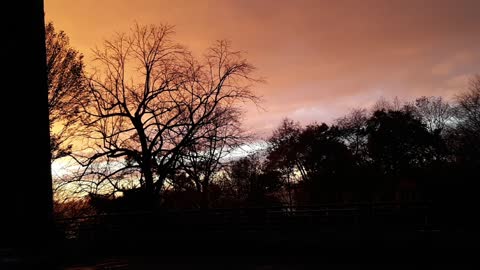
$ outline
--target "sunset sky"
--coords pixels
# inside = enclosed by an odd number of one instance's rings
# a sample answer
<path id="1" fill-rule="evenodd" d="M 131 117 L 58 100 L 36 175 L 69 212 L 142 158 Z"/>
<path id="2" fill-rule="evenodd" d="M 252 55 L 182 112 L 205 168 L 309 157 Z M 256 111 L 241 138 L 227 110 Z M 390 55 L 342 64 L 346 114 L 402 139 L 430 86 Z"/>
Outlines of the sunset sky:
<path id="1" fill-rule="evenodd" d="M 53 21 L 57 29 L 63 30 L 69 35 L 72 45 L 84 54 L 88 65 L 91 49 L 116 32 L 127 31 L 133 23 L 148 24 L 168 23 L 176 26 L 177 40 L 199 54 L 217 39 L 228 39 L 232 41 L 234 48 L 246 51 L 248 59 L 258 68 L 258 74 L 266 79 L 266 83 L 257 86 L 256 92 L 264 98 L 265 112 L 252 109 L 247 114 L 246 125 L 261 134 L 266 134 L 279 123 L 282 118 L 287 117 L 306 123 L 314 121 L 329 121 L 343 115 L 353 108 L 369 106 L 382 96 L 388 98 L 397 96 L 404 100 L 423 95 L 439 95 L 451 98 L 466 86 L 468 77 L 480 71 L 480 0 L 397 0 L 283 0 L 80 0 L 45 0 L 46 21 Z"/>

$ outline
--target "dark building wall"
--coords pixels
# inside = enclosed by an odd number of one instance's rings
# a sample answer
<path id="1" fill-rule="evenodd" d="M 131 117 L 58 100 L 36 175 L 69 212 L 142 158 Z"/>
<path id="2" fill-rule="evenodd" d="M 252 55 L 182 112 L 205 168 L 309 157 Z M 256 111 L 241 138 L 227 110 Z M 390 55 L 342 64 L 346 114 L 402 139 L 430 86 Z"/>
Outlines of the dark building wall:
<path id="1" fill-rule="evenodd" d="M 2 223 L 5 228 L 2 232 L 2 245 L 16 246 L 39 243 L 49 239 L 52 226 L 52 194 L 49 137 L 48 100 L 46 69 L 44 14 L 43 0 L 33 0 L 29 1 L 9 1 L 5 4 L 3 11 L 5 21 L 2 41 L 7 45 L 2 53 L 3 74 L 1 86 L 2 103 L 0 107 L 2 139 L 2 199 Z"/>

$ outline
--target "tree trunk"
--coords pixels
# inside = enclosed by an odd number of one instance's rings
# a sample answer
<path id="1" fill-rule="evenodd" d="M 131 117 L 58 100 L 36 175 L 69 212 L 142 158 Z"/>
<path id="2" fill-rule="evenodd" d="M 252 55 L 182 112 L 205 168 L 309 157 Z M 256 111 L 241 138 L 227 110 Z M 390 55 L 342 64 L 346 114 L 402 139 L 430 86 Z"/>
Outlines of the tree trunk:
<path id="1" fill-rule="evenodd" d="M 203 209 L 207 209 L 210 207 L 209 196 L 209 187 L 208 182 L 205 178 L 204 181 L 202 184 L 202 191 L 201 202 L 201 206 Z"/>
<path id="2" fill-rule="evenodd" d="M 147 138 L 140 118 L 134 118 L 132 121 L 135 128 L 137 132 L 141 146 L 142 154 L 142 162 L 141 166 L 142 172 L 145 182 L 145 187 L 144 187 L 147 199 L 153 198 L 155 194 L 154 182 L 153 175 L 152 156 L 147 144 Z"/>
<path id="3" fill-rule="evenodd" d="M 151 160 L 150 155 L 144 153 L 143 157 L 142 166 L 142 170 L 145 181 L 145 189 L 146 193 L 150 195 L 154 195 L 155 191 L 154 191 L 152 166 L 151 165 Z"/>

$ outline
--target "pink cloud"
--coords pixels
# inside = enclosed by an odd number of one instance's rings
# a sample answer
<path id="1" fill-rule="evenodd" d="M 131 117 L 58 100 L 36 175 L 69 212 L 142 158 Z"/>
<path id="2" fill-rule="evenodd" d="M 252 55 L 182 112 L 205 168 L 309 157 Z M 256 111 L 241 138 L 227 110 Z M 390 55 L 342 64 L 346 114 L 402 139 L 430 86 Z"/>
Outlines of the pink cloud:
<path id="1" fill-rule="evenodd" d="M 362 1 L 352 0 L 300 0 L 296 1 L 272 0 L 228 0 L 222 1 L 192 0 L 188 1 L 142 0 L 135 1 L 119 0 L 88 0 L 80 1 L 46 0 L 46 20 L 53 20 L 57 27 L 66 31 L 74 45 L 88 56 L 89 49 L 117 31 L 128 30 L 135 20 L 141 23 L 156 23 L 167 22 L 176 26 L 178 40 L 198 54 L 216 39 L 230 38 L 236 48 L 246 51 L 250 60 L 259 68 L 259 74 L 267 78 L 267 84 L 257 86 L 259 94 L 264 97 L 267 111 L 261 112 L 250 110 L 246 120 L 247 126 L 262 132 L 267 132 L 286 116 L 305 122 L 315 119 L 321 122 L 340 116 L 353 107 L 364 107 L 374 102 L 379 96 L 390 97 L 398 96 L 407 99 L 422 95 L 444 95 L 450 98 L 465 85 L 467 76 L 480 71 L 480 36 L 478 28 L 480 24 L 480 1 L 472 0 L 366 0 Z"/>

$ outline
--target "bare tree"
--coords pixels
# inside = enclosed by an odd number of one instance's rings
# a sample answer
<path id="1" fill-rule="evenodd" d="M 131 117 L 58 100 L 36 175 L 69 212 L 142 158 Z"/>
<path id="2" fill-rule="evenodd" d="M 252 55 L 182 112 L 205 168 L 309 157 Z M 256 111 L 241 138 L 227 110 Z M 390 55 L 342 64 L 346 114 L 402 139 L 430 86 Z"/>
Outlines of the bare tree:
<path id="1" fill-rule="evenodd" d="M 173 174 L 180 165 L 182 159 L 189 150 L 205 141 L 210 134 L 218 134 L 216 123 L 222 108 L 235 108 L 241 102 L 258 100 L 251 90 L 251 85 L 258 80 L 251 77 L 254 67 L 244 58 L 241 52 L 231 50 L 230 44 L 225 41 L 219 41 L 209 49 L 202 59 L 197 59 L 186 49 L 173 41 L 173 27 L 168 25 L 150 26 L 143 26 L 136 24 L 128 34 L 118 34 L 111 40 L 105 42 L 103 47 L 94 50 L 98 69 L 91 77 L 88 91 L 93 104 L 83 107 L 86 115 L 85 123 L 89 130 L 89 156 L 84 177 L 96 179 L 96 185 L 108 185 L 113 190 L 125 190 L 122 184 L 124 180 L 131 180 L 150 197 L 161 194 L 166 179 Z M 99 167 L 107 169 L 94 170 Z"/>
<path id="2" fill-rule="evenodd" d="M 250 136 L 241 129 L 241 111 L 233 107 L 218 107 L 212 115 L 211 121 L 200 129 L 194 143 L 187 148 L 185 153 L 181 158 L 181 168 L 185 171 L 195 184 L 196 191 L 201 194 L 201 207 L 208 208 L 210 203 L 209 192 L 210 185 L 216 173 L 222 168 L 226 161 L 228 155 L 233 151 L 241 147 L 241 145 L 249 141 Z"/>
<path id="3" fill-rule="evenodd" d="M 468 89 L 457 96 L 456 117 L 456 126 L 453 133 L 453 147 L 457 153 L 459 160 L 463 160 L 463 162 L 474 162 L 476 167 L 480 162 L 480 116 L 480 75 L 475 75 L 470 81 Z"/>
<path id="4" fill-rule="evenodd" d="M 354 109 L 347 115 L 343 117 L 336 120 L 336 124 L 340 130 L 341 136 L 345 141 L 347 145 L 351 151 L 353 156 L 356 158 L 356 162 L 360 164 L 364 164 L 368 159 L 367 140 L 367 136 L 366 129 L 369 115 L 366 109 Z"/>
<path id="5" fill-rule="evenodd" d="M 467 130 L 470 132 L 475 133 L 480 131 L 480 75 L 475 75 L 477 76 L 472 77 L 469 84 L 468 90 L 457 96 L 458 110 L 457 112 L 461 122 L 460 124 L 463 130 Z"/>
<path id="6" fill-rule="evenodd" d="M 443 100 L 442 97 L 427 97 L 423 96 L 415 100 L 411 107 L 415 116 L 422 120 L 422 121 L 430 132 L 438 131 L 439 132 L 443 131 L 447 126 L 449 121 L 453 118 L 454 114 L 454 110 L 449 103 Z"/>
<path id="7" fill-rule="evenodd" d="M 376 102 L 372 107 L 371 109 L 373 112 L 378 111 L 384 110 L 385 111 L 399 111 L 403 109 L 404 108 L 404 104 L 397 96 L 392 99 L 394 100 L 389 100 L 384 97 L 379 98 Z"/>
<path id="8" fill-rule="evenodd" d="M 87 96 L 84 87 L 84 71 L 83 56 L 77 51 L 70 46 L 68 36 L 62 31 L 57 32 L 51 22 L 45 26 L 45 31 L 47 63 L 47 72 L 48 94 L 51 137 L 51 144 L 52 160 L 68 155 L 71 151 L 71 145 L 69 141 L 79 127 L 74 125 L 78 123 L 79 111 L 82 103 L 86 102 Z"/>

